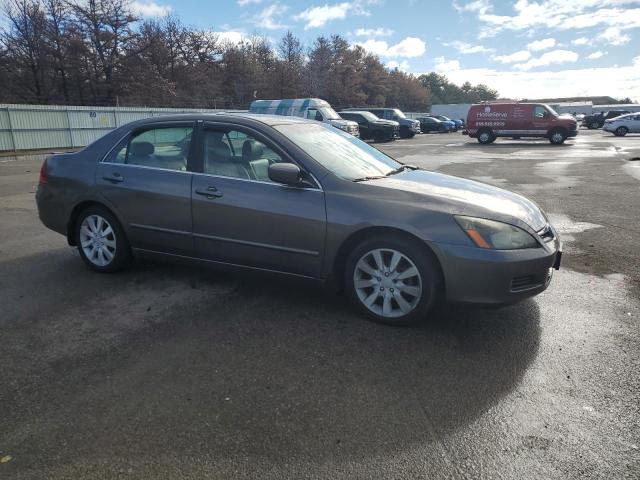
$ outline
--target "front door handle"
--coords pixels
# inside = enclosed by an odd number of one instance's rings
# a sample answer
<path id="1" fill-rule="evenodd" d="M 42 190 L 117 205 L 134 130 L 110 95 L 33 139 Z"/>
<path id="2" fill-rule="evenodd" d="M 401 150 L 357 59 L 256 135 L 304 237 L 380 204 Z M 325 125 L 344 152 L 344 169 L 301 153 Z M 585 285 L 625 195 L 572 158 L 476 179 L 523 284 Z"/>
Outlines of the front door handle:
<path id="1" fill-rule="evenodd" d="M 210 186 L 204 190 L 200 189 L 196 189 L 195 192 L 196 194 L 204 196 L 209 199 L 218 198 L 223 196 L 222 192 L 219 191 L 216 187 Z"/>
<path id="2" fill-rule="evenodd" d="M 124 178 L 120 173 L 116 172 L 115 172 L 111 175 L 107 175 L 103 176 L 103 179 L 110 182 L 114 183 L 118 183 L 123 182 Z"/>

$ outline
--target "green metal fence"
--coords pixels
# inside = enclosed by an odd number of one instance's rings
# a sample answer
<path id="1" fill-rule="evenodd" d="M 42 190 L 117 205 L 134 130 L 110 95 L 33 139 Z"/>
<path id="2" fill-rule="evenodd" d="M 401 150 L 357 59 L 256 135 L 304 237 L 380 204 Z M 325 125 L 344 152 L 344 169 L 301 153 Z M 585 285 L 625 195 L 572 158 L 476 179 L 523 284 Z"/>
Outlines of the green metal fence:
<path id="1" fill-rule="evenodd" d="M 0 104 L 0 151 L 13 151 L 42 149 L 83 147 L 117 127 L 130 122 L 144 118 L 181 113 L 211 113 L 224 110 L 123 107 L 61 106 L 49 105 L 34 105 Z"/>

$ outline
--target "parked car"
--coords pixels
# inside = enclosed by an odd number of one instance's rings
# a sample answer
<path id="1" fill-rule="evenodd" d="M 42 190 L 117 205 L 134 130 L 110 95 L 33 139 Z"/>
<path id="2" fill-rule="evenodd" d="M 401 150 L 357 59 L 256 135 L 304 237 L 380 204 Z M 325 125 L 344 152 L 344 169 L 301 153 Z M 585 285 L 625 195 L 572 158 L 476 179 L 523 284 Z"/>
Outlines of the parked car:
<path id="1" fill-rule="evenodd" d="M 496 103 L 473 104 L 468 112 L 466 133 L 472 138 L 476 138 L 480 144 L 491 144 L 499 137 L 519 138 L 524 137 L 539 137 L 548 138 L 552 144 L 561 145 L 566 139 L 577 135 L 577 121 L 569 115 L 558 115 L 549 105 L 530 103 Z"/>
<path id="2" fill-rule="evenodd" d="M 610 110 L 605 112 L 601 112 L 591 115 L 586 115 L 582 120 L 582 125 L 590 129 L 595 129 L 602 128 L 606 120 L 614 118 L 630 113 L 629 111 L 623 110 Z"/>
<path id="3" fill-rule="evenodd" d="M 77 153 L 50 155 L 42 166 L 36 195 L 39 217 L 47 227 L 66 236 L 69 245 L 76 246 L 85 265 L 98 272 L 111 272 L 127 266 L 133 256 L 182 259 L 225 268 L 277 273 L 342 286 L 359 309 L 373 319 L 391 324 L 408 324 L 422 319 L 439 300 L 495 304 L 511 303 L 544 292 L 561 260 L 561 242 L 540 207 L 522 196 L 492 186 L 402 164 L 356 137 L 324 124 L 292 117 L 227 113 L 178 115 L 148 118 L 119 127 Z"/>
<path id="4" fill-rule="evenodd" d="M 342 118 L 357 122 L 360 134 L 360 138 L 364 140 L 371 139 L 377 142 L 389 141 L 394 140 L 399 137 L 399 123 L 394 121 L 380 119 L 375 115 L 367 111 L 341 111 L 339 113 Z"/>
<path id="5" fill-rule="evenodd" d="M 420 133 L 420 124 L 418 121 L 407 118 L 401 110 L 393 108 L 377 108 L 363 107 L 361 108 L 350 108 L 342 110 L 344 111 L 360 111 L 364 110 L 372 113 L 382 119 L 397 121 L 400 125 L 400 134 L 401 138 L 412 138 L 415 134 Z"/>
<path id="6" fill-rule="evenodd" d="M 457 122 L 448 118 L 448 117 L 440 115 L 432 114 L 428 114 L 427 116 L 434 118 L 444 123 L 448 126 L 450 127 L 450 131 L 456 132 L 457 131 L 459 127 Z"/>
<path id="7" fill-rule="evenodd" d="M 614 118 L 605 120 L 603 130 L 609 132 L 613 133 L 617 136 L 624 136 L 629 133 L 640 133 L 640 113 L 633 113 L 629 114 L 623 115 Z"/>
<path id="8" fill-rule="evenodd" d="M 262 100 L 255 100 L 250 105 L 249 111 L 253 113 L 266 114 L 301 117 L 329 124 L 355 136 L 359 136 L 359 131 L 357 123 L 349 120 L 344 120 L 335 111 L 328 102 L 321 99 L 313 98 L 304 98 L 302 99 Z"/>
<path id="9" fill-rule="evenodd" d="M 420 117 L 416 118 L 420 123 L 420 128 L 422 133 L 436 132 L 441 133 L 447 133 L 453 130 L 453 126 L 448 122 L 443 122 L 433 117 Z"/>

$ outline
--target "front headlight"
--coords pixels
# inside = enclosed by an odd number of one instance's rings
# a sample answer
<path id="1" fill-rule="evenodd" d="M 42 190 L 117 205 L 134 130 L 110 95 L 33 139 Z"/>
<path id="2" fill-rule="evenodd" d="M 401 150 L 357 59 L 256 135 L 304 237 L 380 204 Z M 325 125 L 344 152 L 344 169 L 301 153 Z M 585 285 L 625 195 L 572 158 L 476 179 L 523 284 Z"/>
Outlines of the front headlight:
<path id="1" fill-rule="evenodd" d="M 507 250 L 533 248 L 541 246 L 532 235 L 522 229 L 506 223 L 481 218 L 462 216 L 454 216 L 457 222 L 477 247 L 488 249 Z"/>

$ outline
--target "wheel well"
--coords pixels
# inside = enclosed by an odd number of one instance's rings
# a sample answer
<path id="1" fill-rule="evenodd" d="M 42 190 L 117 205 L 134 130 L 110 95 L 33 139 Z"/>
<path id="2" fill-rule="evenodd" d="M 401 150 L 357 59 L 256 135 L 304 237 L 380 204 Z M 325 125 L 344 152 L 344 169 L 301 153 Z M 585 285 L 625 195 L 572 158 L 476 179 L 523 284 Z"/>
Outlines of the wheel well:
<path id="1" fill-rule="evenodd" d="M 549 130 L 548 134 L 550 137 L 553 133 L 557 132 L 560 132 L 566 135 L 567 135 L 568 132 L 566 128 L 564 127 L 555 127 L 550 130 Z"/>
<path id="2" fill-rule="evenodd" d="M 391 227 L 367 227 L 352 234 L 341 244 L 334 259 L 332 273 L 334 280 L 339 288 L 343 287 L 344 272 L 349 254 L 363 241 L 375 235 L 392 235 L 401 237 L 415 244 L 424 249 L 428 256 L 430 256 L 435 266 L 437 266 L 441 287 L 444 291 L 444 274 L 438 258 L 428 244 L 418 237 L 410 233 L 403 230 Z"/>
<path id="3" fill-rule="evenodd" d="M 477 134 L 478 135 L 482 133 L 483 132 L 487 132 L 492 135 L 493 135 L 493 131 L 491 128 L 485 127 L 481 127 L 483 128 L 478 129 Z"/>
<path id="4" fill-rule="evenodd" d="M 113 211 L 100 202 L 94 201 L 84 201 L 75 206 L 71 212 L 67 226 L 67 238 L 68 244 L 72 246 L 76 246 L 75 238 L 75 234 L 76 224 L 78 217 L 82 211 L 89 207 L 94 206 L 98 206 L 105 209 L 117 218 Z"/>

